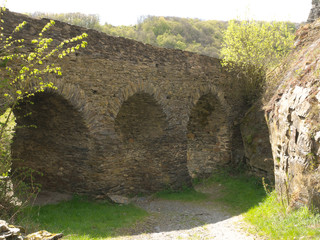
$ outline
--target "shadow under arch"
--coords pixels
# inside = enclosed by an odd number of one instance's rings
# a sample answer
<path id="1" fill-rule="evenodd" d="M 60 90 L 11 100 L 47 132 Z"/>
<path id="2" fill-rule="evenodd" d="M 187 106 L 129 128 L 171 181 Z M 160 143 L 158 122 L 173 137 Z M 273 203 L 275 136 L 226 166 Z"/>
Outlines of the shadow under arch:
<path id="1" fill-rule="evenodd" d="M 165 182 L 170 183 L 170 178 L 164 180 L 164 170 L 167 160 L 166 154 L 167 150 L 163 144 L 165 140 L 165 132 L 168 125 L 165 115 L 161 107 L 150 94 L 143 92 L 139 92 L 134 94 L 124 101 L 115 120 L 115 129 L 120 137 L 122 144 L 122 159 L 124 166 L 125 185 L 126 191 L 133 194 L 151 192 L 155 191 L 162 187 Z"/>
<path id="2" fill-rule="evenodd" d="M 119 89 L 118 93 L 115 96 L 116 101 L 111 101 L 108 103 L 108 107 L 109 115 L 113 117 L 114 121 L 118 114 L 124 102 L 126 101 L 132 96 L 138 93 L 142 93 L 149 94 L 156 102 L 162 109 L 162 110 L 165 114 L 167 119 L 169 114 L 168 107 L 167 109 L 168 102 L 165 94 L 162 93 L 160 89 L 155 86 L 151 83 L 143 81 L 138 81 L 136 82 L 130 82 L 126 87 Z"/>
<path id="3" fill-rule="evenodd" d="M 123 166 L 124 185 L 123 193 L 128 194 L 151 193 L 167 187 L 177 189 L 186 184 L 188 176 L 185 159 L 184 159 L 180 149 L 181 145 L 169 134 L 169 123 L 161 105 L 156 100 L 151 94 L 141 91 L 130 96 L 123 103 L 115 119 L 115 129 L 121 141 L 121 159 Z"/>
<path id="4" fill-rule="evenodd" d="M 42 190 L 65 192 L 82 192 L 86 190 L 85 176 L 87 175 L 87 161 L 89 157 L 90 142 L 89 131 L 84 120 L 83 115 L 77 108 L 72 105 L 71 101 L 66 99 L 59 91 L 46 90 L 20 102 L 18 108 L 14 109 L 14 114 L 17 122 L 16 131 L 11 148 L 13 159 L 13 169 L 17 169 L 21 167 L 27 167 L 40 172 L 44 175 L 35 178 L 42 186 Z"/>
<path id="5" fill-rule="evenodd" d="M 213 86 L 203 91 L 199 90 L 195 95 L 189 117 L 187 128 L 187 164 L 189 173 L 192 178 L 207 177 L 211 175 L 214 170 L 229 163 L 230 163 L 232 155 L 231 150 L 231 132 L 229 120 L 229 115 L 230 111 L 228 105 L 225 100 L 222 92 L 218 91 Z"/>

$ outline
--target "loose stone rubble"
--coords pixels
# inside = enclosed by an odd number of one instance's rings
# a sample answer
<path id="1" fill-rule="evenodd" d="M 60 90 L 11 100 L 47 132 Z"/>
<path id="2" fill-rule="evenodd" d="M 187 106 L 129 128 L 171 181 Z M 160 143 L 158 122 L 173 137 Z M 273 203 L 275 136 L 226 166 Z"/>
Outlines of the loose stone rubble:
<path id="1" fill-rule="evenodd" d="M 63 235 L 64 234 L 58 233 L 60 234 L 53 234 L 49 232 L 44 230 L 34 233 L 27 235 L 25 235 L 24 230 L 23 228 L 10 225 L 5 221 L 4 220 L 0 220 L 0 240 L 54 240 L 61 239 Z"/>

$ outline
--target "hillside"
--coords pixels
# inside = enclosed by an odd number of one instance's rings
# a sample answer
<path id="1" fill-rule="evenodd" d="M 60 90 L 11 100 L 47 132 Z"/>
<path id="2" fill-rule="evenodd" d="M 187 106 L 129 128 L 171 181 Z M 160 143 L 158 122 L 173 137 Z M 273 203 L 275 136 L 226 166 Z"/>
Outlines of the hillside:
<path id="1" fill-rule="evenodd" d="M 100 23 L 99 15 L 91 14 L 88 15 L 80 13 L 75 13 L 57 14 L 36 12 L 28 15 L 37 18 L 48 18 L 65 22 L 76 25 L 101 31 L 113 36 L 121 36 L 157 46 L 177 49 L 194 52 L 205 55 L 219 58 L 221 46 L 223 39 L 223 34 L 227 27 L 229 22 L 214 20 L 204 20 L 188 18 L 147 16 L 141 17 L 136 25 L 124 26 L 116 26 L 106 23 L 102 25 Z M 292 32 L 296 31 L 298 24 L 288 22 L 289 28 Z"/>
<path id="2" fill-rule="evenodd" d="M 211 20 L 205 21 L 198 19 L 171 17 L 157 17 L 153 16 L 141 17 L 138 24 L 129 26 L 113 26 L 107 23 L 100 25 L 99 15 L 88 15 L 79 13 L 57 14 L 52 14 L 37 12 L 28 15 L 38 18 L 49 18 L 88 28 L 99 30 L 113 36 L 119 36 L 128 38 L 154 45 L 162 47 L 179 49 L 198 53 L 218 58 L 223 36 L 223 32 L 227 27 L 227 22 Z"/>

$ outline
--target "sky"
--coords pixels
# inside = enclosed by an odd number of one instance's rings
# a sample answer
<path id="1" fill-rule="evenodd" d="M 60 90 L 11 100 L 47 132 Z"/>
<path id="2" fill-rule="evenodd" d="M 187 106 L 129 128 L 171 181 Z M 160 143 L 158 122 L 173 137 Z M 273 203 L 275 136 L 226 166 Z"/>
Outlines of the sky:
<path id="1" fill-rule="evenodd" d="M 138 19 L 142 16 L 152 15 L 157 16 L 171 16 L 191 18 L 196 18 L 204 20 L 223 20 L 227 21 L 233 19 L 250 19 L 271 21 L 273 20 L 297 22 L 298 23 L 306 21 L 310 12 L 312 0 L 155 0 L 63 0 L 7 0 L 6 7 L 15 12 L 26 13 L 40 12 L 53 13 L 58 13 L 79 12 L 87 14 L 99 14 L 102 25 L 106 22 L 115 26 L 122 25 L 133 25 L 137 23 Z"/>

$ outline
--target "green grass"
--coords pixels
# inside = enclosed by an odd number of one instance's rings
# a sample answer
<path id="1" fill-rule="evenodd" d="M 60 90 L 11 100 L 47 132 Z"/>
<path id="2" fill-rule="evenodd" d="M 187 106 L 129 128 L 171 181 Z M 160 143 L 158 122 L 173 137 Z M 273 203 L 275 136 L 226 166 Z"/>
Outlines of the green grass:
<path id="1" fill-rule="evenodd" d="M 180 191 L 166 190 L 161 191 L 154 194 L 155 197 L 168 200 L 176 200 L 189 202 L 194 201 L 203 201 L 208 199 L 208 195 L 200 192 L 198 192 L 192 188 L 185 188 Z"/>
<path id="2" fill-rule="evenodd" d="M 93 202 L 75 196 L 71 201 L 61 203 L 53 205 L 48 205 L 41 207 L 35 207 L 26 210 L 28 213 L 27 223 L 21 222 L 20 225 L 37 225 L 38 229 L 43 229 L 55 233 L 63 233 L 65 237 L 64 239 L 76 240 L 103 239 L 117 235 L 117 231 L 121 228 L 130 226 L 139 220 L 148 215 L 147 212 L 132 205 L 116 205 L 105 202 Z"/>
<path id="3" fill-rule="evenodd" d="M 287 212 L 286 209 L 277 199 L 275 190 L 270 194 L 266 194 L 265 190 L 262 184 L 262 180 L 253 177 L 249 177 L 244 174 L 232 175 L 226 172 L 222 172 L 213 175 L 212 177 L 204 181 L 204 184 L 208 184 L 217 183 L 221 185 L 221 195 L 216 200 L 228 205 L 233 212 L 240 212 L 244 213 L 244 220 L 253 225 L 252 231 L 270 239 L 320 239 L 320 215 L 312 212 L 306 206 L 298 210 Z"/>
<path id="4" fill-rule="evenodd" d="M 295 211 L 287 212 L 285 207 L 277 201 L 276 193 L 266 194 L 261 180 L 253 177 L 249 177 L 243 174 L 231 175 L 227 172 L 221 172 L 215 174 L 210 178 L 198 183 L 210 187 L 217 185 L 220 189 L 215 197 L 202 193 L 198 192 L 192 188 L 185 188 L 180 191 L 167 190 L 158 192 L 153 196 L 163 199 L 185 201 L 209 201 L 218 202 L 228 206 L 231 213 L 244 213 L 244 219 L 252 225 L 251 231 L 259 234 L 269 239 L 320 239 L 320 215 L 313 213 L 305 207 Z M 93 202 L 77 197 L 72 200 L 54 205 L 49 205 L 41 207 L 34 207 L 29 210 L 32 223 L 37 226 L 37 230 L 44 229 L 53 232 L 62 232 L 66 236 L 64 239 L 76 240 L 103 239 L 110 237 L 118 236 L 122 228 L 128 227 L 147 216 L 146 212 L 132 205 L 113 205 L 107 202 Z M 25 225 L 22 221 L 20 225 Z"/>
<path id="5" fill-rule="evenodd" d="M 244 218 L 247 222 L 251 223 L 254 227 L 253 231 L 258 233 L 262 235 L 267 235 L 269 239 L 320 239 L 320 215 L 313 213 L 306 207 L 301 208 L 297 210 L 289 212 L 286 212 L 286 208 L 280 203 L 278 202 L 275 191 L 274 191 L 259 205 L 251 209 L 246 213 L 244 214 Z"/>
<path id="6" fill-rule="evenodd" d="M 245 212 L 252 207 L 257 205 L 262 202 L 266 195 L 262 184 L 262 180 L 255 177 L 250 177 L 244 174 L 231 175 L 226 171 L 221 171 L 216 173 L 209 178 L 204 180 L 195 180 L 194 185 L 201 184 L 209 186 L 213 184 L 221 184 L 220 192 L 219 196 L 212 198 L 207 194 L 196 191 L 194 188 L 185 188 L 180 191 L 166 190 L 161 191 L 154 194 L 154 196 L 163 199 L 171 200 L 188 201 L 206 201 L 211 200 L 216 202 L 220 202 L 229 206 L 231 212 Z"/>
<path id="7" fill-rule="evenodd" d="M 230 207 L 231 212 L 239 213 L 241 212 L 245 212 L 254 206 L 258 205 L 260 203 L 265 199 L 266 195 L 265 191 L 262 184 L 262 180 L 255 177 L 248 176 L 244 174 L 231 175 L 226 171 L 221 171 L 223 172 L 216 173 L 208 179 L 202 183 L 209 185 L 213 183 L 221 185 L 221 190 L 219 196 L 214 200 L 226 204 Z"/>

